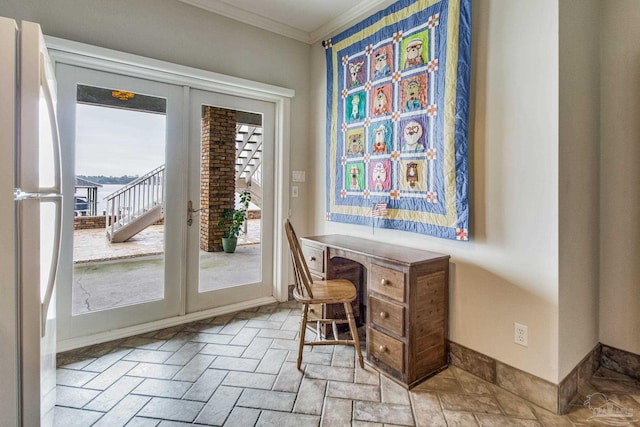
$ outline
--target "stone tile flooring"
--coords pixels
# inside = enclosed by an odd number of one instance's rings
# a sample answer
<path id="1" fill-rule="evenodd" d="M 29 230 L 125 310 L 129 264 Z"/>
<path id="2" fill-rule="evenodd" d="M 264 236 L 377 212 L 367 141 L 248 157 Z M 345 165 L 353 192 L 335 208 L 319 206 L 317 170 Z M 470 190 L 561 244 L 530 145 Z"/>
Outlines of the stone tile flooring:
<path id="1" fill-rule="evenodd" d="M 353 347 L 337 346 L 306 348 L 303 360 L 304 375 L 296 369 L 299 306 L 293 302 L 265 306 L 98 345 L 58 355 L 56 426 L 180 426 L 184 425 L 265 426 L 438 426 L 459 427 L 629 425 L 640 418 L 640 383 L 611 371 L 601 368 L 574 404 L 569 416 L 556 416 L 516 396 L 453 366 L 408 392 L 367 366 L 362 370 L 356 365 Z M 583 404 L 587 396 L 592 395 L 592 409 L 606 402 L 598 391 L 621 406 L 631 418 L 593 418 L 594 413 Z M 606 424 L 611 419 L 619 424 Z"/>

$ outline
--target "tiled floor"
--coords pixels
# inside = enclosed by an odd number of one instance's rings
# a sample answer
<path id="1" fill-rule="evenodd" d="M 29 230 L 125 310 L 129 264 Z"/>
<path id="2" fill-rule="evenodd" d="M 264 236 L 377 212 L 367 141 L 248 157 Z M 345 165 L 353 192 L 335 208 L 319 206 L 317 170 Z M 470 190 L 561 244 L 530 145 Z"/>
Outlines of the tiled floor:
<path id="1" fill-rule="evenodd" d="M 624 408 L 638 414 L 631 421 L 640 418 L 640 383 L 601 368 L 567 417 L 556 416 L 462 370 L 451 367 L 408 392 L 369 367 L 362 370 L 355 364 L 353 347 L 307 347 L 303 360 L 304 375 L 296 369 L 299 308 L 294 302 L 266 306 L 95 346 L 59 355 L 56 426 L 178 426 L 191 424 L 237 426 L 385 426 L 400 425 L 464 427 L 614 425 L 603 423 L 604 418 L 592 418 L 593 412 L 583 405 L 585 396 L 601 392 Z"/>

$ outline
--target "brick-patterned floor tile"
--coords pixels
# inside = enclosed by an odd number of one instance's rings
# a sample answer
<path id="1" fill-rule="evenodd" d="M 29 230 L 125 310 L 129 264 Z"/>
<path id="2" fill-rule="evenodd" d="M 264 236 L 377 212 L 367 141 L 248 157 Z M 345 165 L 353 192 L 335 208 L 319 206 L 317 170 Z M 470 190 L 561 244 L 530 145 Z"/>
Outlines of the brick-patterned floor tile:
<path id="1" fill-rule="evenodd" d="M 256 427 L 288 427 L 311 426 L 316 426 L 319 424 L 320 416 L 298 414 L 278 412 L 276 411 L 268 411 L 264 410 L 261 414 L 256 424 Z"/>
<path id="2" fill-rule="evenodd" d="M 181 366 L 177 366 L 161 364 L 140 363 L 132 369 L 126 374 L 129 376 L 134 376 L 148 378 L 166 379 L 170 379 L 174 377 L 182 368 Z"/>
<path id="3" fill-rule="evenodd" d="M 519 427 L 572 427 L 585 424 L 591 412 L 582 405 L 585 396 L 596 392 L 615 393 L 618 402 L 640 412 L 640 393 L 636 382 L 612 371 L 601 368 L 589 384 L 583 385 L 568 417 L 555 415 L 456 367 L 450 367 L 408 391 L 368 365 L 361 369 L 356 362 L 354 348 L 349 346 L 305 346 L 301 371 L 297 369 L 300 306 L 295 301 L 258 307 L 143 334 L 58 354 L 57 403 L 54 425 L 67 427 L 92 425 L 146 427 L 176 427 L 190 424 L 236 426 L 314 426 L 391 427 L 395 426 L 462 427 L 514 426 Z M 307 329 L 306 341 L 315 340 L 315 334 Z"/>
<path id="4" fill-rule="evenodd" d="M 54 418 L 54 427 L 84 427 L 92 425 L 96 421 L 103 416 L 103 413 L 84 410 L 61 407 L 56 407 Z"/>
<path id="5" fill-rule="evenodd" d="M 117 362 L 109 368 L 84 385 L 85 388 L 105 390 L 117 381 L 124 375 L 136 366 L 136 362 L 122 360 Z"/>
<path id="6" fill-rule="evenodd" d="M 192 422 L 196 417 L 204 406 L 204 403 L 166 398 L 154 398 L 138 412 L 139 416 L 162 419 L 163 420 Z"/>
<path id="7" fill-rule="evenodd" d="M 149 378 L 144 380 L 141 384 L 132 391 L 133 394 L 136 394 L 148 396 L 158 397 L 181 398 L 191 387 L 193 383 L 187 382 L 156 379 Z"/>
<path id="8" fill-rule="evenodd" d="M 106 414 L 95 424 L 92 426 L 99 427 L 118 427 L 125 426 L 133 417 L 150 399 L 149 397 L 132 395 L 128 395 Z"/>
<path id="9" fill-rule="evenodd" d="M 216 356 L 197 354 L 192 358 L 190 362 L 181 369 L 173 378 L 180 381 L 188 381 L 195 382 L 206 370 L 216 358 Z"/>
<path id="10" fill-rule="evenodd" d="M 186 399 L 207 402 L 216 389 L 224 379 L 228 373 L 227 371 L 223 371 L 211 369 L 207 369 L 182 398 Z"/>
<path id="11" fill-rule="evenodd" d="M 117 381 L 106 390 L 104 391 L 89 403 L 85 408 L 98 411 L 109 411 L 121 400 L 126 396 L 144 380 L 143 378 L 139 378 L 124 376 Z"/>
<path id="12" fill-rule="evenodd" d="M 223 425 L 234 407 L 243 390 L 240 388 L 220 386 L 213 395 L 196 419 L 196 423 L 219 425 Z"/>
<path id="13" fill-rule="evenodd" d="M 75 408 L 81 408 L 98 395 L 101 391 L 80 388 L 63 386 L 59 385 L 56 389 L 56 405 Z"/>
<path id="14" fill-rule="evenodd" d="M 262 389 L 271 390 L 277 376 L 268 374 L 243 372 L 233 371 L 234 372 L 229 372 L 223 382 L 223 385 L 237 387 Z"/>
<path id="15" fill-rule="evenodd" d="M 292 410 L 296 397 L 296 393 L 252 389 L 246 388 L 243 392 L 238 401 L 237 406 L 289 412 Z"/>

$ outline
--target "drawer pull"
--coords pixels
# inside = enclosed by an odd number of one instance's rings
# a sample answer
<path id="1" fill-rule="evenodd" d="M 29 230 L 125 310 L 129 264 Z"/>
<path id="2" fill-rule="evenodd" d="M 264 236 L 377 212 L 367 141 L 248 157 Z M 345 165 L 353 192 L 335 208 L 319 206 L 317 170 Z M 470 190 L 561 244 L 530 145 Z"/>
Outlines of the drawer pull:
<path id="1" fill-rule="evenodd" d="M 381 285 L 384 286 L 391 286 L 391 282 L 390 281 L 386 279 L 382 279 L 381 281 Z"/>
<path id="2" fill-rule="evenodd" d="M 385 345 L 381 345 L 379 346 L 379 350 L 382 354 L 383 353 L 387 352 L 387 347 Z"/>
<path id="3" fill-rule="evenodd" d="M 316 261 L 316 258 L 314 256 L 310 256 L 309 259 L 309 261 L 314 262 Z"/>
<path id="4" fill-rule="evenodd" d="M 385 319 L 389 317 L 389 314 L 387 312 L 383 311 L 379 313 L 379 315 L 381 319 Z"/>

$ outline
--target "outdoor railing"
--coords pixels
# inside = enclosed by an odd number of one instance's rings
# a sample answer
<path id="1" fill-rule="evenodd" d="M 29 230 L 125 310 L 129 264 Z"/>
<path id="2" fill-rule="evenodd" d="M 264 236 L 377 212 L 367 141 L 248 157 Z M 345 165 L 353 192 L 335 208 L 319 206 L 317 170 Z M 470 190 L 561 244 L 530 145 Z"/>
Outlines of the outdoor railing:
<path id="1" fill-rule="evenodd" d="M 107 206 L 107 221 L 106 226 L 111 237 L 115 231 L 132 222 L 147 211 L 164 203 L 165 165 L 162 165 L 126 185 L 117 191 L 109 195 L 105 198 Z"/>

